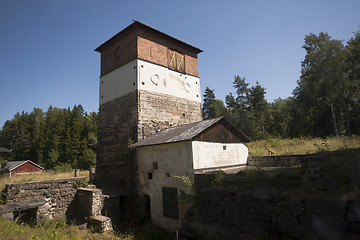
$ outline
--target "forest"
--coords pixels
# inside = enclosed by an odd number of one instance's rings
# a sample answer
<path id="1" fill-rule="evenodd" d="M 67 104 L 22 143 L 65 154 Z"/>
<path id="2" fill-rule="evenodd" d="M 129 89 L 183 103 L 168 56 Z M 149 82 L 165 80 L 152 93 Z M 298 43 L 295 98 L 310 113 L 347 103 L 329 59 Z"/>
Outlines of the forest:
<path id="1" fill-rule="evenodd" d="M 340 40 L 333 39 L 329 34 L 322 32 L 317 35 L 311 34 L 305 36 L 303 48 L 306 52 L 305 58 L 301 63 L 301 75 L 296 87 L 293 91 L 292 96 L 285 99 L 278 98 L 269 104 L 265 98 L 266 90 L 257 81 L 255 86 L 250 86 L 246 81 L 245 77 L 235 76 L 233 81 L 234 93 L 229 93 L 225 98 L 225 103 L 215 97 L 215 91 L 207 87 L 203 96 L 203 115 L 205 119 L 224 116 L 253 140 L 269 137 L 291 138 L 308 136 L 313 137 L 318 137 L 360 134 L 360 31 L 354 33 L 353 37 L 345 44 Z"/>
<path id="2" fill-rule="evenodd" d="M 9 161 L 14 160 L 30 160 L 41 165 L 46 169 L 53 169 L 61 171 L 65 171 L 74 168 L 86 169 L 95 166 L 96 159 L 98 124 L 98 113 L 93 112 L 89 114 L 86 113 L 81 105 L 77 105 L 72 108 L 62 109 L 50 106 L 46 112 L 38 108 L 34 108 L 31 113 L 21 112 L 23 113 L 16 113 L 12 120 L 6 121 L 0 132 L 0 145 L 11 150 L 7 155 L 5 160 Z"/>
<path id="3" fill-rule="evenodd" d="M 310 34 L 305 36 L 303 48 L 306 52 L 305 58 L 301 63 L 301 75 L 291 97 L 284 99 L 279 98 L 270 103 L 265 100 L 266 89 L 257 82 L 255 86 L 250 86 L 245 77 L 235 76 L 233 81 L 234 93 L 229 93 L 225 98 L 225 102 L 216 98 L 214 90 L 206 87 L 203 97 L 203 117 L 207 119 L 224 116 L 237 127 L 253 140 L 268 138 L 321 137 L 360 134 L 360 31 L 357 31 L 347 43 L 334 39 L 328 33 Z M 50 106 L 46 112 L 38 108 L 34 108 L 32 112 L 16 113 L 12 119 L 5 122 L 0 131 L 0 146 L 8 148 L 11 152 L 0 156 L 0 161 L 9 160 L 23 160 L 28 159 L 40 164 L 47 169 L 67 169 L 76 168 L 87 169 L 94 166 L 96 162 L 97 141 L 99 114 L 95 112 L 86 113 L 81 105 L 76 105 L 72 108 L 62 109 Z"/>

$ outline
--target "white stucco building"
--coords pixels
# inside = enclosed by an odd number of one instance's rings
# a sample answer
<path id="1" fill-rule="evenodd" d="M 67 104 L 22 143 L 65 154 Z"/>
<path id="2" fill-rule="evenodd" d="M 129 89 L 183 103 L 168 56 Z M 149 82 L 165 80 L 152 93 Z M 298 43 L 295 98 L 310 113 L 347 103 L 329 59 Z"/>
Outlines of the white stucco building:
<path id="1" fill-rule="evenodd" d="M 178 194 L 182 191 L 188 194 L 193 194 L 190 187 L 185 184 L 179 177 L 185 176 L 194 184 L 194 175 L 195 171 L 223 169 L 247 164 L 248 150 L 246 143 L 248 138 L 223 118 L 217 118 L 166 129 L 159 132 L 131 146 L 136 148 L 136 159 L 138 167 L 139 181 L 138 191 L 139 195 L 143 195 L 147 202 L 148 206 L 148 213 L 153 223 L 169 230 L 177 230 L 180 226 L 180 222 L 189 206 L 188 204 L 180 204 L 178 200 Z"/>

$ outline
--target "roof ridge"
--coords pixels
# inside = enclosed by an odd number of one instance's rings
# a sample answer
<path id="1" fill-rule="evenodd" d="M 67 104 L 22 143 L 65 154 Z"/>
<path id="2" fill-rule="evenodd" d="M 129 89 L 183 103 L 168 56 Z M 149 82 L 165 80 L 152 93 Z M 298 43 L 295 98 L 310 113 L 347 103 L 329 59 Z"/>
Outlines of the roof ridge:
<path id="1" fill-rule="evenodd" d="M 140 140 L 136 143 L 131 145 L 131 147 L 143 146 L 148 145 L 155 145 L 163 143 L 167 143 L 184 141 L 191 140 L 224 118 L 225 117 L 219 117 L 217 118 L 209 119 L 197 122 L 185 124 L 164 129 L 159 131 L 160 132 L 155 133 L 147 138 L 142 140 Z"/>
<path id="2" fill-rule="evenodd" d="M 184 41 L 174 37 L 153 27 L 142 22 L 134 19 L 132 19 L 133 23 L 127 26 L 117 33 L 104 42 L 93 51 L 101 52 L 100 51 L 100 49 L 106 44 L 107 44 L 114 39 L 118 35 L 126 30 L 134 24 L 139 24 L 155 31 L 168 37 L 184 44 L 192 48 L 200 53 L 204 51 Z"/>

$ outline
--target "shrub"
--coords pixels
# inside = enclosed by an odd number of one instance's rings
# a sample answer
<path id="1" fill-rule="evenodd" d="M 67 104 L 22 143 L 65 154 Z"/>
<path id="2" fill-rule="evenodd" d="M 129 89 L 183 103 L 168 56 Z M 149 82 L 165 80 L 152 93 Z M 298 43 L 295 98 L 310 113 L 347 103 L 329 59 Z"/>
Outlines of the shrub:
<path id="1" fill-rule="evenodd" d="M 70 172 L 74 169 L 72 167 L 69 163 L 65 163 L 65 164 L 56 165 L 54 168 L 55 173 Z"/>

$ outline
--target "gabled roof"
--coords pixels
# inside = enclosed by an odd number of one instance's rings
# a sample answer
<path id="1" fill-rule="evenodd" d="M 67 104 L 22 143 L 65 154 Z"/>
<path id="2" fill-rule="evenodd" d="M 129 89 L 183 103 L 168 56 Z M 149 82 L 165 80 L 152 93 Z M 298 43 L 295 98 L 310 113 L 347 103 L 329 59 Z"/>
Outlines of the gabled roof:
<path id="1" fill-rule="evenodd" d="M 202 50 L 187 43 L 178 39 L 163 32 L 159 30 L 141 22 L 133 19 L 133 23 L 109 39 L 101 45 L 94 50 L 94 51 L 101 52 L 101 49 L 112 41 L 120 35 L 124 33 L 131 28 L 137 25 L 139 25 L 148 29 L 156 32 L 162 35 L 177 41 L 188 46 L 194 50 L 195 52 L 199 53 L 203 52 Z"/>
<path id="2" fill-rule="evenodd" d="M 10 151 L 10 150 L 4 147 L 0 147 L 0 152 L 2 152 L 9 153 Z"/>
<path id="3" fill-rule="evenodd" d="M 44 168 L 37 164 L 29 160 L 23 160 L 21 161 L 9 161 L 7 162 L 5 167 L 9 169 L 9 171 L 11 171 L 15 169 L 28 162 L 38 167 L 39 168 L 44 169 Z"/>
<path id="4" fill-rule="evenodd" d="M 244 142 L 247 142 L 248 140 L 247 136 L 242 133 L 229 123 L 225 119 L 224 117 L 216 118 L 188 124 L 170 128 L 162 130 L 144 140 L 142 140 L 130 146 L 132 147 L 136 147 L 161 144 L 192 140 L 216 124 L 220 122 L 230 128 L 232 133 L 237 136 L 241 139 L 245 139 Z"/>

